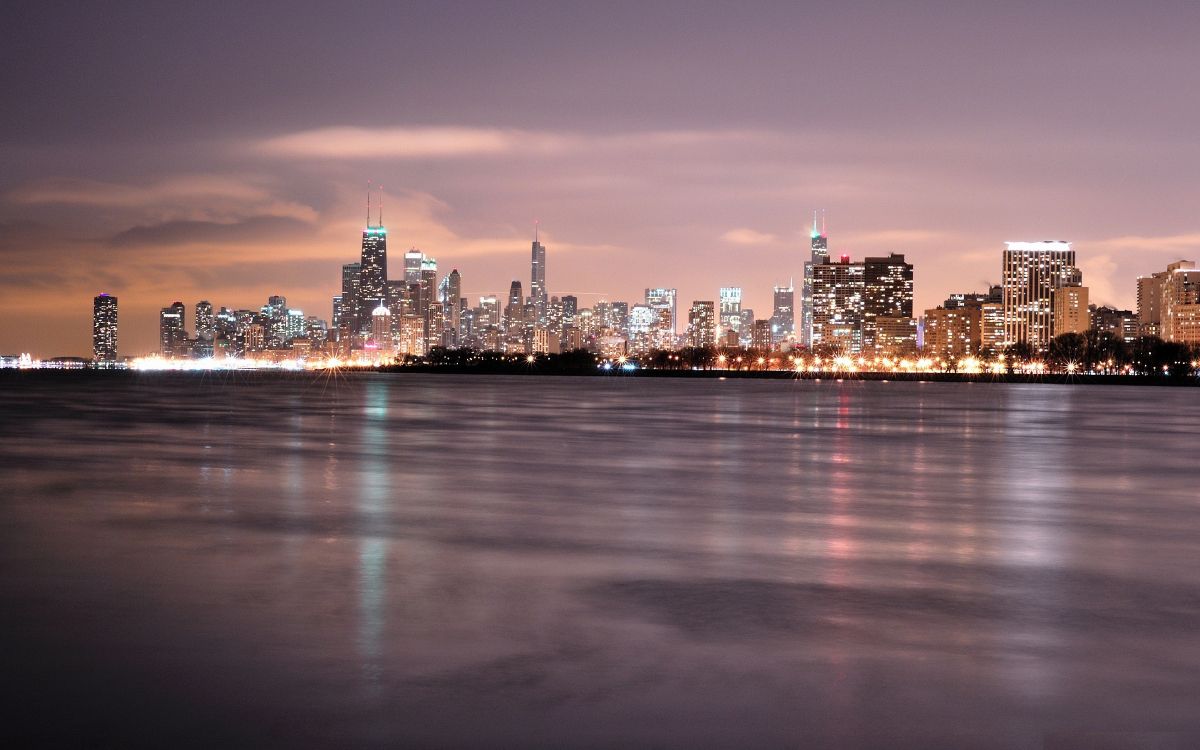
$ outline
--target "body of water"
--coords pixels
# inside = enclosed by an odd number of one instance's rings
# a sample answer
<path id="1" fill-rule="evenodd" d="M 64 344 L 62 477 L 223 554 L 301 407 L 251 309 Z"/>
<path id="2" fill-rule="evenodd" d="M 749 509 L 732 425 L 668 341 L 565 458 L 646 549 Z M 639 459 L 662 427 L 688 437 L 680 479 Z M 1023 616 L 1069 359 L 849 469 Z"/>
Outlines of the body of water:
<path id="1" fill-rule="evenodd" d="M 1200 398 L 1194 389 L 1093 386 L 388 375 L 261 376 L 27 376 L 0 381 L 0 634 L 8 698 L 0 734 L 17 743 L 179 747 L 268 746 L 1086 748 L 1200 747 Z"/>

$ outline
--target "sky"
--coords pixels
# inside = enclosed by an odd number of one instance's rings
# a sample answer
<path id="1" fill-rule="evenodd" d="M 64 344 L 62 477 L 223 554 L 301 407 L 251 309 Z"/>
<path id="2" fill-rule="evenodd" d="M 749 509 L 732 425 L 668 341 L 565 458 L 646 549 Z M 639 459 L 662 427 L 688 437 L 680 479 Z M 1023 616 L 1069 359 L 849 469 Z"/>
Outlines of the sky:
<path id="1" fill-rule="evenodd" d="M 465 295 L 504 294 L 514 277 L 528 284 L 532 224 L 540 222 L 550 294 L 579 294 L 581 307 L 600 299 L 639 301 L 646 287 L 677 287 L 682 311 L 694 299 L 714 300 L 721 286 L 743 286 L 746 305 L 769 317 L 772 285 L 801 277 L 812 209 L 825 209 L 832 255 L 905 254 L 914 265 L 917 311 L 998 280 L 1003 241 L 1057 239 L 1072 241 L 1094 303 L 1135 306 L 1135 278 L 1182 258 L 1200 260 L 1200 106 L 1195 71 L 1200 70 L 1200 3 L 1087 2 L 610 2 L 66 3 L 9 1 L 0 17 L 0 352 L 90 356 L 91 299 L 102 291 L 119 296 L 121 355 L 148 353 L 156 347 L 158 309 L 174 301 L 257 308 L 272 294 L 286 295 L 290 306 L 329 319 L 342 263 L 357 260 L 368 182 L 383 186 L 392 275 L 401 273 L 403 251 L 415 246 L 462 274 Z"/>

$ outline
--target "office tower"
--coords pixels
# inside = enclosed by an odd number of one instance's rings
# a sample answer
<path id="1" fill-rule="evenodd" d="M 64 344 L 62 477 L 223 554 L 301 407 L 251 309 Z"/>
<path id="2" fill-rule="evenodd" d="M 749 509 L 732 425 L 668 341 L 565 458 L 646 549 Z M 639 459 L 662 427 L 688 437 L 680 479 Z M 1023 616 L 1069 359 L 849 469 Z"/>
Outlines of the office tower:
<path id="1" fill-rule="evenodd" d="M 1140 336 L 1159 336 L 1161 332 L 1161 301 L 1162 279 L 1166 272 L 1162 272 L 1150 275 L 1137 278 L 1137 312 Z"/>
<path id="2" fill-rule="evenodd" d="M 441 346 L 442 330 L 444 319 L 443 311 L 437 296 L 437 263 L 435 258 L 426 256 L 422 258 L 419 291 L 420 289 L 419 311 L 425 321 L 426 353 L 435 346 Z"/>
<path id="3" fill-rule="evenodd" d="M 577 325 L 578 304 L 578 300 L 576 296 L 572 295 L 563 295 L 561 298 L 563 325 Z"/>
<path id="4" fill-rule="evenodd" d="M 804 263 L 804 272 L 802 284 L 801 341 L 804 346 L 810 347 L 814 344 L 813 289 L 814 270 L 817 265 L 827 263 L 829 259 L 827 236 L 824 224 L 824 215 L 822 211 L 820 231 L 818 225 L 816 210 L 814 212 L 813 223 L 810 235 L 810 259 Z"/>
<path id="5" fill-rule="evenodd" d="M 524 301 L 521 281 L 513 279 L 504 310 L 504 324 L 507 331 L 511 333 L 523 327 L 524 321 Z"/>
<path id="6" fill-rule="evenodd" d="M 946 309 L 958 309 L 971 306 L 980 306 L 986 303 L 1002 304 L 1003 300 L 1002 285 L 991 285 L 988 292 L 978 293 L 980 292 L 958 293 L 952 294 L 943 302 L 942 307 Z"/>
<path id="7" fill-rule="evenodd" d="M 925 311 L 923 351 L 926 357 L 952 362 L 956 362 L 977 353 L 981 346 L 981 335 L 982 305 L 967 307 L 949 308 L 941 307 Z"/>
<path id="8" fill-rule="evenodd" d="M 111 365 L 117 361 L 118 339 L 118 299 L 104 292 L 94 298 L 93 317 L 93 362 L 98 365 Z"/>
<path id="9" fill-rule="evenodd" d="M 812 266 L 811 306 L 812 316 L 812 347 L 823 346 L 831 353 L 850 355 L 862 353 L 862 335 L 864 312 L 864 263 L 851 263 L 848 255 L 843 255 L 835 262 L 817 263 Z"/>
<path id="10" fill-rule="evenodd" d="M 740 321 L 737 329 L 739 342 L 740 346 L 747 347 L 751 346 L 753 326 L 755 321 L 755 315 L 753 309 L 747 308 L 743 308 L 740 312 Z"/>
<path id="11" fill-rule="evenodd" d="M 1053 295 L 1054 312 L 1053 317 L 1053 335 L 1057 336 L 1069 333 L 1085 333 L 1090 327 L 1090 322 L 1088 296 L 1088 288 L 1081 286 L 1068 286 L 1056 290 Z"/>
<path id="12" fill-rule="evenodd" d="M 917 352 L 920 335 L 918 329 L 918 323 L 915 318 L 902 316 L 882 316 L 875 317 L 875 344 L 873 353 L 876 357 L 905 358 L 914 356 Z"/>
<path id="13" fill-rule="evenodd" d="M 722 333 L 731 330 L 735 332 L 741 331 L 741 311 L 742 289 L 737 287 L 724 287 L 719 289 L 719 325 Z"/>
<path id="14" fill-rule="evenodd" d="M 382 210 L 380 206 L 379 224 L 372 226 L 371 221 L 368 194 L 368 211 L 367 224 L 362 233 L 358 295 L 360 328 L 373 326 L 373 312 L 377 307 L 386 303 L 387 293 L 387 234 L 382 222 Z"/>
<path id="15" fill-rule="evenodd" d="M 389 353 L 392 349 L 392 327 L 390 310 L 385 305 L 379 305 L 372 312 L 371 340 L 375 347 L 381 351 Z"/>
<path id="16" fill-rule="evenodd" d="M 980 305 L 980 353 L 986 355 L 993 356 L 1003 352 L 1005 339 L 1005 322 L 1004 307 L 1002 302 L 988 302 Z"/>
<path id="17" fill-rule="evenodd" d="M 216 330 L 215 317 L 212 304 L 206 300 L 198 301 L 195 307 L 195 333 L 198 340 L 209 342 L 214 341 Z"/>
<path id="18" fill-rule="evenodd" d="M 267 348 L 282 348 L 287 338 L 287 304 L 285 296 L 273 295 L 268 298 L 268 302 L 260 310 L 264 318 L 265 340 Z"/>
<path id="19" fill-rule="evenodd" d="M 544 322 L 547 300 L 546 275 L 546 253 L 545 248 L 538 240 L 538 226 L 535 222 L 535 235 L 532 243 L 531 258 L 531 282 L 530 291 L 531 301 L 535 308 L 536 321 L 540 323 Z"/>
<path id="20" fill-rule="evenodd" d="M 1161 313 L 1160 337 L 1164 340 L 1192 345 L 1200 344 L 1200 272 L 1192 261 L 1182 260 L 1171 264 L 1161 276 L 1159 309 Z"/>
<path id="21" fill-rule="evenodd" d="M 186 342 L 185 319 L 185 308 L 182 302 L 177 301 L 168 307 L 162 308 L 160 312 L 160 354 L 164 357 L 171 358 L 183 355 Z"/>
<path id="22" fill-rule="evenodd" d="M 439 286 L 439 297 L 443 307 L 446 325 L 446 329 L 449 334 L 449 340 L 445 341 L 444 345 L 450 347 L 458 345 L 462 306 L 461 287 L 461 276 L 457 269 L 454 269 L 444 278 Z"/>
<path id="23" fill-rule="evenodd" d="M 412 248 L 404 254 L 404 277 L 406 285 L 410 286 L 420 284 L 421 265 L 424 255 L 421 251 L 415 248 Z"/>
<path id="24" fill-rule="evenodd" d="M 1005 344 L 1027 343 L 1036 351 L 1044 351 L 1054 331 L 1054 293 L 1065 286 L 1079 286 L 1081 282 L 1079 270 L 1075 265 L 1075 254 L 1068 242 L 1058 241 L 1037 242 L 1008 242 L 1003 253 L 1003 302 L 1005 322 Z"/>
<path id="25" fill-rule="evenodd" d="M 298 338 L 305 338 L 307 331 L 307 320 L 302 310 L 294 309 L 288 309 L 285 318 L 283 342 L 286 343 Z"/>
<path id="26" fill-rule="evenodd" d="M 795 334 L 795 295 L 793 283 L 785 287 L 775 286 L 773 290 L 773 311 L 770 319 L 773 343 L 779 343 L 794 338 Z"/>
<path id="27" fill-rule="evenodd" d="M 1137 314 L 1129 310 L 1119 310 L 1110 306 L 1100 306 L 1091 308 L 1091 330 L 1101 333 L 1107 333 L 1126 343 L 1133 343 L 1139 337 L 1139 322 Z"/>
<path id="28" fill-rule="evenodd" d="M 887 257 L 866 257 L 863 262 L 863 327 L 861 352 L 880 354 L 876 341 L 876 318 L 884 316 L 892 318 L 913 318 L 913 265 L 906 262 L 903 254 L 890 253 Z"/>
<path id="29" fill-rule="evenodd" d="M 666 310 L 670 313 L 668 327 L 672 334 L 676 331 L 677 311 L 676 299 L 678 290 L 672 288 L 645 288 L 645 304 L 655 310 Z"/>
<path id="30" fill-rule="evenodd" d="M 756 319 L 750 324 L 751 334 L 749 343 L 751 348 L 762 351 L 767 351 L 771 350 L 772 346 L 771 323 L 769 319 Z"/>
<path id="31" fill-rule="evenodd" d="M 334 315 L 335 323 L 334 328 L 355 333 L 359 331 L 361 262 L 342 264 L 340 304 L 340 312 Z"/>
<path id="32" fill-rule="evenodd" d="M 712 347 L 716 345 L 716 304 L 712 301 L 693 301 L 689 313 L 688 334 L 690 347 Z"/>

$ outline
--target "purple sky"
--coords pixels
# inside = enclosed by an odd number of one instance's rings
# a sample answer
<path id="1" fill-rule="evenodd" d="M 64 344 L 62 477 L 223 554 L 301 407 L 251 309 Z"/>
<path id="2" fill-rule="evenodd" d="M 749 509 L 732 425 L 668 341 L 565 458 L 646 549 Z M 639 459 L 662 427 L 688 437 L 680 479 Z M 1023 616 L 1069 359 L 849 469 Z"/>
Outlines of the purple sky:
<path id="1" fill-rule="evenodd" d="M 528 247 L 533 219 L 541 220 L 551 293 L 637 301 L 646 286 L 676 286 L 682 303 L 716 297 L 718 286 L 741 286 L 760 318 L 769 315 L 771 284 L 800 277 L 812 208 L 827 208 L 833 254 L 905 253 L 915 264 L 918 309 L 998 279 L 1002 242 L 1013 239 L 1073 241 L 1094 302 L 1134 305 L 1134 278 L 1180 258 L 1199 259 L 1200 3 L 1108 3 L 1083 3 L 587 3 L 482 3 L 254 4 L 253 9 L 218 10 L 191 3 L 5 3 L 0 36 L 0 353 L 89 354 L 91 297 L 102 290 L 121 297 L 121 353 L 138 354 L 154 348 L 158 308 L 176 300 L 255 308 L 276 292 L 307 313 L 328 318 L 341 263 L 356 259 L 367 179 L 384 185 L 394 271 L 406 247 L 416 246 L 462 272 L 466 294 L 503 293 L 514 276 L 528 283 Z"/>

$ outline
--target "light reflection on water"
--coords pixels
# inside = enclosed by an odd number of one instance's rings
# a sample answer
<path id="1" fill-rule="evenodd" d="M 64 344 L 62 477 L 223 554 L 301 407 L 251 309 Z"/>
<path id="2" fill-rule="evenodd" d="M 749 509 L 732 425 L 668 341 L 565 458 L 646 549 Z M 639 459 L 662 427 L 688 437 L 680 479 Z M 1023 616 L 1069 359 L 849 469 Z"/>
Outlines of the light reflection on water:
<path id="1" fill-rule="evenodd" d="M 1200 408 L 1192 390 L 1099 387 L 400 376 L 235 379 L 146 376 L 103 379 L 25 378 L 0 391 L 0 632 L 30 707 L 16 727 L 22 737 L 54 741 L 101 737 L 119 744 L 394 744 L 723 746 L 769 744 L 863 747 L 1042 747 L 1045 741 L 1198 744 L 1200 678 L 1200 519 L 1194 458 Z"/>

